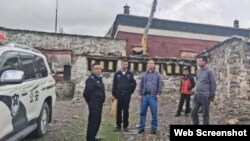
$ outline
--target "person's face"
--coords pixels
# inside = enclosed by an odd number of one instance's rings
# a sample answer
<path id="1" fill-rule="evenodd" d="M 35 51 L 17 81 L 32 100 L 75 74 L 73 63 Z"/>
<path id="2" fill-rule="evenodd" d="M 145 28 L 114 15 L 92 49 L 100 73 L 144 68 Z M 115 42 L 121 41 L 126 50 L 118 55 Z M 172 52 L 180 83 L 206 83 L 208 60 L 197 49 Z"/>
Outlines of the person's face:
<path id="1" fill-rule="evenodd" d="M 155 68 L 155 62 L 152 60 L 148 61 L 148 65 L 147 63 L 148 70 L 154 70 Z"/>
<path id="2" fill-rule="evenodd" d="M 92 68 L 92 73 L 97 76 L 100 76 L 102 72 L 102 68 L 101 65 L 94 65 Z"/>
<path id="3" fill-rule="evenodd" d="M 200 59 L 197 59 L 197 63 L 200 68 L 201 68 L 205 67 L 206 63 L 202 58 L 198 58 Z"/>
<path id="4" fill-rule="evenodd" d="M 127 70 L 128 68 L 128 62 L 122 62 L 121 66 L 122 68 L 122 70 Z"/>
<path id="5" fill-rule="evenodd" d="M 183 75 L 189 75 L 189 71 L 188 70 L 184 70 L 183 73 Z"/>

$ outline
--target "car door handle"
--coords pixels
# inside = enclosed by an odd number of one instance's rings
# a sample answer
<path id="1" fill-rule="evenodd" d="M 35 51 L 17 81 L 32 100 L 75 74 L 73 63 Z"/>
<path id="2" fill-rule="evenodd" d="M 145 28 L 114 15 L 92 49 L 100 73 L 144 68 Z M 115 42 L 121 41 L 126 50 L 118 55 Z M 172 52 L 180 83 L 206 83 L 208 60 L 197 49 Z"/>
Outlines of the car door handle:
<path id="1" fill-rule="evenodd" d="M 29 93 L 25 92 L 20 95 L 25 96 Z"/>
<path id="2" fill-rule="evenodd" d="M 46 87 L 42 87 L 41 91 L 42 91 L 46 90 Z"/>

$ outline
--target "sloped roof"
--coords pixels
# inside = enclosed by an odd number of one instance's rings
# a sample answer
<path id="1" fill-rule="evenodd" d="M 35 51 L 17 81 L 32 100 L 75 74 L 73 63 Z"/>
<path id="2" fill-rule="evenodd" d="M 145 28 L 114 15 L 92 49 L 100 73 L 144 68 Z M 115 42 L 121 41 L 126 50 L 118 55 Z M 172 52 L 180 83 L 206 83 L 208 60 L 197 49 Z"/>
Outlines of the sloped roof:
<path id="1" fill-rule="evenodd" d="M 214 50 L 215 49 L 220 47 L 224 45 L 225 44 L 231 43 L 235 41 L 241 42 L 242 41 L 248 41 L 243 38 L 235 36 L 232 36 L 232 37 L 222 42 L 220 42 L 213 46 L 213 47 L 206 50 L 197 55 L 196 57 L 204 56 L 208 56 L 206 54 Z"/>
<path id="2" fill-rule="evenodd" d="M 212 35 L 225 36 L 231 36 L 236 35 L 248 38 L 250 37 L 250 30 L 248 29 L 236 28 L 223 26 L 213 25 L 194 23 L 193 23 L 178 21 L 167 20 L 159 19 L 153 19 L 152 24 L 150 28 L 155 29 L 165 30 L 186 32 L 204 34 Z M 117 15 L 117 16 L 112 28 L 113 28 L 111 35 L 111 37 L 114 37 L 117 29 L 118 25 L 122 25 L 136 27 L 144 28 L 148 22 L 148 18 L 146 17 L 137 16 L 122 14 Z"/>

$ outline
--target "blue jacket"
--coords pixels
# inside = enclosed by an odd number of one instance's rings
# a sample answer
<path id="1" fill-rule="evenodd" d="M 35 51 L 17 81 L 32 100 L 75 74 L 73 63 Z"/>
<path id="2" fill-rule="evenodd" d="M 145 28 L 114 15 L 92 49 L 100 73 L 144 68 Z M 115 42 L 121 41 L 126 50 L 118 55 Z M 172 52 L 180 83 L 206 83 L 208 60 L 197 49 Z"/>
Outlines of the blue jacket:
<path id="1" fill-rule="evenodd" d="M 154 95 L 160 95 L 162 91 L 163 87 L 163 82 L 161 76 L 159 72 L 153 71 L 155 72 L 151 72 L 153 73 L 153 78 L 150 83 L 151 83 L 151 94 Z M 146 73 L 145 71 L 142 75 L 142 76 L 139 88 L 139 95 L 143 95 L 146 91 L 146 90 L 147 74 L 149 73 L 148 70 Z"/>

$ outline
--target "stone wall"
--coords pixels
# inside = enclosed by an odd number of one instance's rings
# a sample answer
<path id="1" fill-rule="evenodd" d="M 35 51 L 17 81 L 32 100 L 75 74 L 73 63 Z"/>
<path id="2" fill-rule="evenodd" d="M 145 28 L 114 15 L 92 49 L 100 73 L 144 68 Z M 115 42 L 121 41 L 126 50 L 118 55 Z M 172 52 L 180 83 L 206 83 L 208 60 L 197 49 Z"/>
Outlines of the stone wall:
<path id="1" fill-rule="evenodd" d="M 76 35 L 66 34 L 59 34 L 43 32 L 33 31 L 21 30 L 17 30 L 2 28 L 0 26 L 0 31 L 6 34 L 8 38 L 6 43 L 13 43 L 22 44 L 34 47 L 34 48 L 50 50 L 71 50 L 73 54 L 72 55 L 72 70 L 71 81 L 68 83 L 75 83 L 75 98 L 82 97 L 83 90 L 85 83 L 84 85 L 85 80 L 90 73 L 88 70 L 88 66 L 87 57 L 90 56 L 97 56 L 105 58 L 106 57 L 115 57 L 113 58 L 121 57 L 125 51 L 126 41 L 117 39 L 113 39 L 100 37 L 96 37 Z M 63 82 L 58 84 L 58 89 L 57 93 L 66 92 L 68 88 L 66 84 Z M 111 80 L 104 80 L 109 82 Z"/>
<path id="2" fill-rule="evenodd" d="M 209 66 L 213 69 L 216 76 L 217 83 L 216 100 L 214 104 L 213 103 L 213 108 L 217 109 L 221 114 L 225 115 L 225 119 L 232 118 L 236 118 L 243 123 L 250 120 L 250 84 L 250 47 L 249 43 L 243 39 L 235 37 L 217 45 L 210 50 L 202 54 L 209 56 Z"/>
<path id="3" fill-rule="evenodd" d="M 16 30 L 1 28 L 0 26 L 0 31 L 6 34 L 8 38 L 8 42 L 16 43 L 31 46 L 35 48 L 47 49 L 56 50 L 72 50 L 74 55 L 97 55 L 101 56 L 106 55 L 111 55 L 116 53 L 120 53 L 121 54 L 125 48 L 126 44 L 126 41 L 117 39 L 113 39 L 100 37 L 84 36 L 80 35 L 64 34 L 60 34 L 44 32 L 33 31 L 21 30 Z"/>
<path id="4" fill-rule="evenodd" d="M 2 28 L 0 26 L 0 31 L 5 33 L 8 37 L 8 42 L 16 43 L 21 44 L 32 46 L 39 49 L 54 50 L 72 50 L 72 59 L 71 81 L 67 82 L 58 82 L 57 87 L 57 94 L 69 92 L 69 86 L 75 83 L 74 99 L 82 98 L 83 90 L 85 86 L 85 79 L 89 76 L 90 72 L 88 70 L 88 57 L 97 58 L 117 60 L 117 66 L 116 70 L 120 69 L 121 60 L 124 54 L 126 45 L 126 41 L 99 37 L 94 37 L 77 35 L 63 34 L 59 34 L 43 32 L 21 30 L 17 30 Z M 163 94 L 170 94 L 175 93 L 179 90 L 181 75 L 167 75 L 164 71 L 163 76 L 164 83 L 165 85 Z M 158 64 L 160 64 L 163 66 L 166 64 L 179 64 L 183 65 L 183 61 L 185 65 L 196 65 L 194 60 L 163 58 L 155 58 Z M 114 72 L 103 72 L 103 80 L 106 86 L 106 90 L 111 90 Z M 133 62 L 145 63 L 146 59 L 143 57 L 127 57 L 127 59 Z M 140 82 L 140 72 L 136 77 L 137 83 L 137 87 Z"/>

